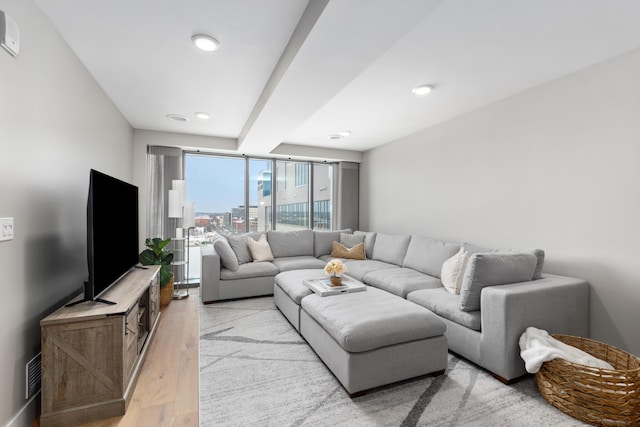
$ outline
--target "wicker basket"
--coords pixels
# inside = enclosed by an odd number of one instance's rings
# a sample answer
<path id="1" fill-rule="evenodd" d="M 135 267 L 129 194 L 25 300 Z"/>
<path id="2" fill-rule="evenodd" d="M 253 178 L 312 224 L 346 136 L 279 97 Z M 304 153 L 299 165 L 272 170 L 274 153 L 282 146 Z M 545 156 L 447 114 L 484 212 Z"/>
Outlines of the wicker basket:
<path id="1" fill-rule="evenodd" d="M 164 286 L 160 288 L 160 307 L 166 307 L 171 302 L 173 298 L 174 288 L 174 276 L 172 273 L 169 283 Z"/>
<path id="2" fill-rule="evenodd" d="M 590 339 L 571 336 L 554 334 L 553 337 L 564 343 L 578 348 L 598 358 L 606 361 L 613 366 L 614 370 L 595 368 L 570 362 L 563 359 L 556 359 L 544 363 L 535 376 L 539 391 L 548 402 L 563 412 L 579 420 L 598 426 L 640 426 L 640 359 L 615 347 Z"/>

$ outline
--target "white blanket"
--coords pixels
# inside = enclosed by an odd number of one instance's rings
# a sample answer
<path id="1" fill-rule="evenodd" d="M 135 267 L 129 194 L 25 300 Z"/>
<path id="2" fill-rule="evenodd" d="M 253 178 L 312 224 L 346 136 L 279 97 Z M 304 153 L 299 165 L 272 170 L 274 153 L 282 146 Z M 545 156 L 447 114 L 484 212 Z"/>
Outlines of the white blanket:
<path id="1" fill-rule="evenodd" d="M 519 344 L 521 351 L 521 356 L 524 361 L 527 372 L 532 373 L 537 373 L 543 362 L 549 361 L 559 357 L 573 363 L 585 365 L 598 368 L 609 369 L 614 369 L 610 364 L 587 353 L 575 347 L 566 344 L 550 336 L 547 331 L 542 330 L 532 327 L 528 327 L 524 333 L 520 337 Z"/>

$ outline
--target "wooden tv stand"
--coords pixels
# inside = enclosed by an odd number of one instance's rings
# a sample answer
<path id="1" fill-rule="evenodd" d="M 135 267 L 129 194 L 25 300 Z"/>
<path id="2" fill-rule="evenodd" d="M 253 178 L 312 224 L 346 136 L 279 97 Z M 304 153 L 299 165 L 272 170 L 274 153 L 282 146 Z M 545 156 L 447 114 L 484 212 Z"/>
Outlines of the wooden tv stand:
<path id="1" fill-rule="evenodd" d="M 100 298 L 116 303 L 112 305 L 90 301 L 62 307 L 41 321 L 42 369 L 42 403 L 41 426 L 71 426 L 124 414 L 129 403 L 148 348 L 157 326 L 160 314 L 159 307 L 159 266 L 148 266 L 147 269 L 133 269 Z M 70 302 L 82 299 L 81 294 Z"/>

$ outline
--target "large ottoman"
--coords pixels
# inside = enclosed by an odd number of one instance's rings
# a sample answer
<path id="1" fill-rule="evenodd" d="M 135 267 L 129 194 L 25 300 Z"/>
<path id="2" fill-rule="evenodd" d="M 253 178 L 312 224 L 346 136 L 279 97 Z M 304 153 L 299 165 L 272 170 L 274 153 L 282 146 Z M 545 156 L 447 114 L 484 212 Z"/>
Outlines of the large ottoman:
<path id="1" fill-rule="evenodd" d="M 312 293 L 301 299 L 302 310 L 299 315 L 299 332 L 338 379 L 352 398 L 372 388 L 427 374 L 443 374 L 447 366 L 448 349 L 444 323 L 434 314 L 425 308 L 377 288 L 369 287 L 363 292 L 346 293 L 324 297 Z"/>
<path id="2" fill-rule="evenodd" d="M 303 269 L 301 270 L 293 270 L 280 273 L 275 276 L 274 291 L 274 300 L 277 307 L 295 328 L 299 331 L 299 319 L 301 308 L 301 302 L 303 298 L 314 293 L 302 282 L 306 279 L 324 279 L 327 275 L 323 269 Z"/>

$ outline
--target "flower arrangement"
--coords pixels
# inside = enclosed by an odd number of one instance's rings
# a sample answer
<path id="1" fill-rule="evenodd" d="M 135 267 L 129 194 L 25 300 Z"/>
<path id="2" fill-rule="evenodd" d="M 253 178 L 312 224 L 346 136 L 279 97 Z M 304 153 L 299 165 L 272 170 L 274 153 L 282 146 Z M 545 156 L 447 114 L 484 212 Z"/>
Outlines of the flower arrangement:
<path id="1" fill-rule="evenodd" d="M 333 277 L 341 277 L 343 273 L 347 272 L 347 267 L 341 260 L 337 259 L 332 259 L 325 265 L 324 269 L 325 273 Z"/>

